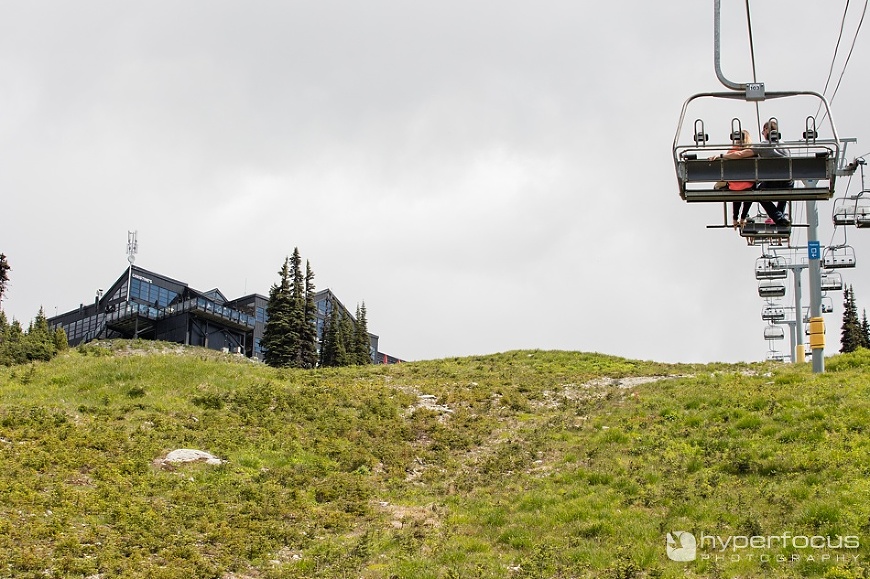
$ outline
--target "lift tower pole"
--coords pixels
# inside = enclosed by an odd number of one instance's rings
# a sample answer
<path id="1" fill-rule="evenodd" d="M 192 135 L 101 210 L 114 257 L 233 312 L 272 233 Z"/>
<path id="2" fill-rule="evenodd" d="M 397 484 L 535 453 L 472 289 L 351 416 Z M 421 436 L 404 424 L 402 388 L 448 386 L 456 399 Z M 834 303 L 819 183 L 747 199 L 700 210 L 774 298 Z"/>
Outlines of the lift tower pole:
<path id="1" fill-rule="evenodd" d="M 810 315 L 809 326 L 812 357 L 812 368 L 814 373 L 824 373 L 825 369 L 824 358 L 825 332 L 824 323 L 821 313 L 821 251 L 818 233 L 819 217 L 816 202 L 807 200 L 806 204 L 808 221 L 808 246 L 810 293 Z"/>

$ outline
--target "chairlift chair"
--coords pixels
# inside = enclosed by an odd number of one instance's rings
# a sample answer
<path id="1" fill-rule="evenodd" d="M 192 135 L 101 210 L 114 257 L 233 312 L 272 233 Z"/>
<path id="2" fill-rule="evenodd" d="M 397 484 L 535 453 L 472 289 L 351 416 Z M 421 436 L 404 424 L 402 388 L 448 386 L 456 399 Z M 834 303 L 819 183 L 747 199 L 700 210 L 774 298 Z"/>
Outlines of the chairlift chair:
<path id="1" fill-rule="evenodd" d="M 748 245 L 783 245 L 788 244 L 791 232 L 791 225 L 778 225 L 774 223 L 768 223 L 764 220 L 756 217 L 748 220 L 740 229 L 740 235 L 746 239 Z"/>
<path id="2" fill-rule="evenodd" d="M 834 225 L 843 226 L 854 225 L 860 228 L 866 227 L 870 227 L 870 197 L 866 198 L 862 195 L 851 197 L 838 198 L 834 200 L 832 215 Z"/>
<path id="3" fill-rule="evenodd" d="M 781 281 L 768 279 L 760 281 L 758 285 L 758 293 L 760 297 L 765 298 L 783 297 L 786 293 L 786 285 Z"/>
<path id="4" fill-rule="evenodd" d="M 821 275 L 821 291 L 843 291 L 843 282 L 841 273 L 836 272 L 823 272 Z"/>
<path id="5" fill-rule="evenodd" d="M 763 307 L 761 315 L 762 319 L 766 321 L 781 321 L 785 319 L 785 311 L 783 307 L 778 305 L 774 305 L 768 304 Z"/>
<path id="6" fill-rule="evenodd" d="M 784 331 L 782 327 L 777 325 L 767 325 L 764 330 L 764 338 L 767 340 L 784 340 Z"/>
<path id="7" fill-rule="evenodd" d="M 833 299 L 829 296 L 823 296 L 820 304 L 821 308 L 821 313 L 824 314 L 833 313 L 834 308 Z"/>
<path id="8" fill-rule="evenodd" d="M 856 265 L 856 260 L 854 248 L 848 245 L 836 246 L 828 247 L 824 253 L 822 267 L 827 269 L 846 268 L 854 268 Z"/>
<path id="9" fill-rule="evenodd" d="M 786 355 L 778 351 L 772 350 L 768 352 L 766 357 L 767 361 L 783 362 L 787 359 Z"/>
<path id="10" fill-rule="evenodd" d="M 720 157 L 732 147 L 730 143 L 710 143 L 701 119 L 696 120 L 692 143 L 681 143 L 683 125 L 689 105 L 699 99 L 745 99 L 745 94 L 737 92 L 715 92 L 695 94 L 684 102 L 672 148 L 673 159 L 681 198 L 688 202 L 712 202 L 778 200 L 825 200 L 833 197 L 841 149 L 839 140 L 827 102 L 823 96 L 811 91 L 766 92 L 766 100 L 802 96 L 816 97 L 824 106 L 828 122 L 833 135 L 833 139 L 819 139 L 814 117 L 808 117 L 803 140 L 778 142 L 776 146 L 788 152 L 788 157 L 758 155 L 742 159 L 724 159 Z M 775 187 L 755 188 L 739 191 L 714 188 L 718 182 L 745 181 L 776 183 Z M 757 150 L 769 145 L 751 145 Z M 783 186 L 792 181 L 796 186 Z"/>
<path id="11" fill-rule="evenodd" d="M 755 275 L 756 279 L 781 279 L 787 277 L 786 261 L 783 257 L 777 256 L 762 256 L 756 259 L 755 266 Z"/>

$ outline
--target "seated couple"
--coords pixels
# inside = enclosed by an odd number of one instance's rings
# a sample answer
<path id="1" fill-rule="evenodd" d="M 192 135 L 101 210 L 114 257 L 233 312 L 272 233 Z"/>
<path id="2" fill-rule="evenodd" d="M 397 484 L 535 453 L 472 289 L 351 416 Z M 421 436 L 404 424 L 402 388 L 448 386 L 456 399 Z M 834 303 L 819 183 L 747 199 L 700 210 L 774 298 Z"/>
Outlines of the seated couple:
<path id="1" fill-rule="evenodd" d="M 732 140 L 733 146 L 729 151 L 716 157 L 708 158 L 712 160 L 719 158 L 726 159 L 738 159 L 759 156 L 783 157 L 788 155 L 783 149 L 775 147 L 767 147 L 756 149 L 751 148 L 751 138 L 747 130 L 742 130 L 739 137 Z M 726 189 L 736 191 L 743 191 L 754 188 L 758 190 L 778 188 L 790 188 L 794 185 L 793 181 L 773 181 L 765 182 L 737 181 L 720 182 L 715 185 L 715 189 Z M 776 205 L 770 201 L 758 201 L 773 222 L 781 226 L 787 226 L 791 223 L 784 213 L 787 201 L 779 201 Z M 751 202 L 733 202 L 733 224 L 735 229 L 744 226 L 750 210 Z M 776 131 L 776 127 L 769 122 L 764 125 L 762 132 L 765 142 L 769 143 L 769 135 L 771 128 Z"/>

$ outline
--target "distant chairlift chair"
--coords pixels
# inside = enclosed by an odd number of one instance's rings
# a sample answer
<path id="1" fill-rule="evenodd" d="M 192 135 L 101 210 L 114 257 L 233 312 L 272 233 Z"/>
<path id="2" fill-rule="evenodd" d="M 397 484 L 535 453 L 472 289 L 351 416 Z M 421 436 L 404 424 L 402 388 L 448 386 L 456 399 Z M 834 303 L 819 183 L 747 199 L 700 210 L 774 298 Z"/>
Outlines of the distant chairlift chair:
<path id="1" fill-rule="evenodd" d="M 760 297 L 765 298 L 783 297 L 786 293 L 786 286 L 782 281 L 776 280 L 768 280 L 761 280 L 758 285 L 758 293 Z"/>
<path id="2" fill-rule="evenodd" d="M 784 331 L 782 327 L 777 325 L 768 325 L 764 330 L 764 338 L 767 340 L 784 340 Z"/>
<path id="3" fill-rule="evenodd" d="M 821 291 L 843 291 L 843 282 L 841 273 L 836 272 L 823 272 L 821 275 Z"/>
<path id="4" fill-rule="evenodd" d="M 777 256 L 762 256 L 756 259 L 755 266 L 755 277 L 760 280 L 767 279 L 782 279 L 787 277 L 788 271 L 786 267 L 786 261 L 783 257 Z"/>
<path id="5" fill-rule="evenodd" d="M 848 245 L 842 245 L 840 246 L 832 246 L 827 248 L 824 253 L 822 261 L 822 267 L 826 269 L 847 268 L 854 268 L 856 265 L 856 258 L 854 248 Z"/>

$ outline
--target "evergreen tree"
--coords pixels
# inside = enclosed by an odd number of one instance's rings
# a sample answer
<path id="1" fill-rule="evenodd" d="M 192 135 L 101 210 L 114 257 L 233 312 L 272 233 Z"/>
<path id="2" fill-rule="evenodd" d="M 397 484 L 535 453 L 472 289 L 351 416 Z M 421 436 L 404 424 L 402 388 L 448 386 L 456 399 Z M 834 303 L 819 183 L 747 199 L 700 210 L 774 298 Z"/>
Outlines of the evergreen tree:
<path id="1" fill-rule="evenodd" d="M 53 332 L 49 326 L 42 307 L 36 317 L 29 325 L 27 331 L 23 330 L 19 320 L 14 320 L 9 324 L 4 313 L 0 310 L 0 365 L 6 365 L 21 364 L 32 361 L 47 361 L 56 355 L 58 351 L 68 348 L 68 343 L 65 332 L 60 327 Z"/>
<path id="2" fill-rule="evenodd" d="M 353 364 L 364 365 L 372 363 L 370 348 L 370 341 L 367 329 L 366 310 L 364 301 L 361 306 L 359 304 L 356 309 L 356 322 L 354 326 L 353 349 Z"/>
<path id="3" fill-rule="evenodd" d="M 5 254 L 0 253 L 0 308 L 2 308 L 2 301 L 6 291 L 9 278 L 8 273 L 11 269 L 6 258 Z"/>
<path id="4" fill-rule="evenodd" d="M 291 288 L 292 283 L 290 259 L 285 257 L 285 261 L 279 273 L 279 282 L 271 287 L 266 312 L 268 317 L 264 330 L 264 335 L 261 343 L 264 351 L 264 361 L 269 365 L 275 367 L 287 367 L 292 365 L 295 353 L 298 349 L 299 336 L 295 332 L 293 321 L 293 308 Z"/>
<path id="5" fill-rule="evenodd" d="M 10 327 L 4 312 L 0 309 L 0 365 L 9 365 L 12 363 L 7 354 Z"/>
<path id="6" fill-rule="evenodd" d="M 48 361 L 56 354 L 56 350 L 53 333 L 51 331 L 44 313 L 44 309 L 41 306 L 38 314 L 30 326 L 24 340 L 24 354 L 27 360 L 32 361 L 37 360 L 44 361 Z"/>
<path id="7" fill-rule="evenodd" d="M 24 351 L 24 346 L 25 334 L 18 320 L 14 319 L 5 329 L 5 333 L 3 341 L 0 345 L 0 364 L 7 365 L 20 364 L 27 361 Z"/>
<path id="8" fill-rule="evenodd" d="M 309 261 L 306 262 L 302 325 L 300 329 L 300 355 L 301 367 L 306 368 L 314 368 L 317 364 L 318 360 L 317 345 L 317 315 L 316 306 L 314 300 L 315 290 L 315 286 L 313 282 L 314 274 Z"/>
<path id="9" fill-rule="evenodd" d="M 862 314 L 861 327 L 861 347 L 865 348 L 870 349 L 870 323 L 867 316 L 866 309 L 864 309 Z"/>
<path id="10" fill-rule="evenodd" d="M 850 286 L 844 292 L 844 304 L 843 323 L 841 329 L 841 348 L 840 352 L 844 353 L 854 351 L 861 345 L 862 339 L 862 331 L 861 324 L 858 318 L 853 288 Z"/>
<path id="11" fill-rule="evenodd" d="M 339 350 L 341 346 L 339 335 L 341 321 L 339 308 L 330 297 L 327 302 L 327 317 L 325 321 L 321 342 L 320 363 L 322 367 L 330 367 L 337 366 L 340 357 Z"/>
<path id="12" fill-rule="evenodd" d="M 341 314 L 340 319 L 338 333 L 338 343 L 336 363 L 337 366 L 346 366 L 356 364 L 354 353 L 354 329 L 353 324 L 349 316 Z"/>
<path id="13" fill-rule="evenodd" d="M 301 343 L 303 338 L 305 313 L 305 304 L 304 281 L 301 266 L 301 259 L 297 246 L 294 250 L 289 262 L 291 282 L 290 291 L 290 322 L 294 338 L 290 365 L 294 367 L 303 367 L 302 348 Z"/>
<path id="14" fill-rule="evenodd" d="M 55 349 L 57 352 L 61 352 L 67 350 L 69 346 L 68 338 L 66 333 L 61 327 L 57 327 L 54 333 L 53 338 Z"/>
<path id="15" fill-rule="evenodd" d="M 280 282 L 272 287 L 267 308 L 268 319 L 263 338 L 264 358 L 267 364 L 277 367 L 289 367 L 314 368 L 317 363 L 316 307 L 314 303 L 314 274 L 310 264 L 306 262 L 306 271 L 302 272 L 300 252 L 295 247 L 292 256 L 287 257 L 279 274 Z"/>

